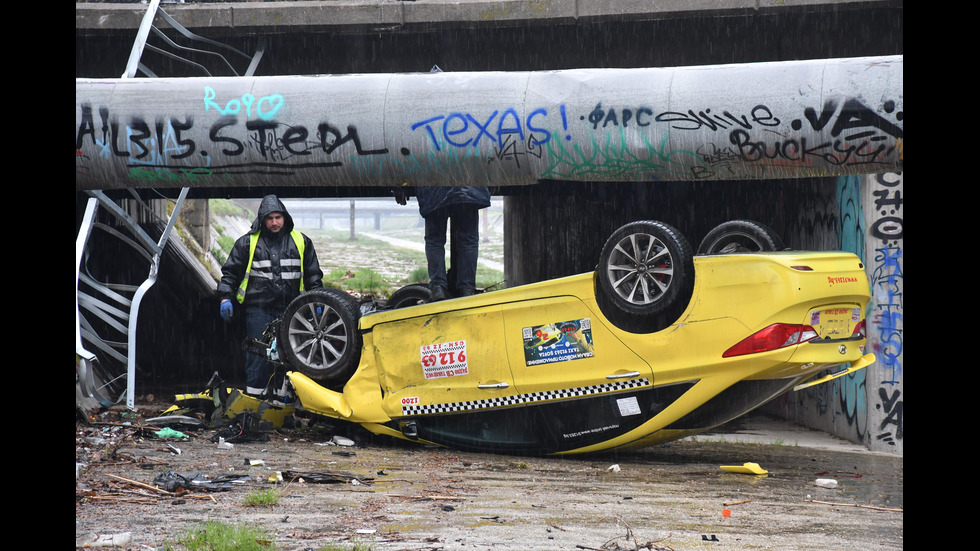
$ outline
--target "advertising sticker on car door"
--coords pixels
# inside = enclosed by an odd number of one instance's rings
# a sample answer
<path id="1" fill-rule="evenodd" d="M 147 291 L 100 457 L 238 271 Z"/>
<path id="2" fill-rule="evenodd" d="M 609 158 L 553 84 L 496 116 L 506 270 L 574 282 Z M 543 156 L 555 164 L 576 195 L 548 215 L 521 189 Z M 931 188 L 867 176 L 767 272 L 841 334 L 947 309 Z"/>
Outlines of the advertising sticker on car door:
<path id="1" fill-rule="evenodd" d="M 567 321 L 523 328 L 523 335 L 526 366 L 575 360 L 594 356 L 590 318 L 583 318 L 577 320 Z"/>
<path id="2" fill-rule="evenodd" d="M 467 361 L 466 340 L 460 340 L 443 343 L 422 346 L 420 350 L 421 360 L 425 378 L 429 379 L 465 375 L 469 373 Z"/>

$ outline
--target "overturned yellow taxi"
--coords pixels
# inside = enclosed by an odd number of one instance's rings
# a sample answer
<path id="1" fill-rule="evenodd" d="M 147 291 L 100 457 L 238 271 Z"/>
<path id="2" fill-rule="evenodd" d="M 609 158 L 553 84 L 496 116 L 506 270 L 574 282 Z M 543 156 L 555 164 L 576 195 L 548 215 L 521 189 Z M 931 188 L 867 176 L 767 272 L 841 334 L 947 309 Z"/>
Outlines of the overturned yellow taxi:
<path id="1" fill-rule="evenodd" d="M 874 362 L 874 355 L 865 353 L 865 312 L 870 298 L 868 281 L 861 261 L 852 253 L 784 251 L 778 238 L 762 224 L 742 220 L 725 223 L 710 233 L 696 253 L 677 230 L 659 221 L 635 221 L 616 230 L 606 243 L 594 272 L 434 303 L 425 302 L 424 288 L 415 287 L 401 307 L 360 316 L 357 303 L 342 291 L 326 289 L 304 293 L 288 307 L 277 330 L 277 346 L 299 409 L 360 424 L 374 433 L 472 451 L 529 454 L 573 454 L 646 446 L 695 434 L 723 424 L 788 391 L 858 370 Z"/>

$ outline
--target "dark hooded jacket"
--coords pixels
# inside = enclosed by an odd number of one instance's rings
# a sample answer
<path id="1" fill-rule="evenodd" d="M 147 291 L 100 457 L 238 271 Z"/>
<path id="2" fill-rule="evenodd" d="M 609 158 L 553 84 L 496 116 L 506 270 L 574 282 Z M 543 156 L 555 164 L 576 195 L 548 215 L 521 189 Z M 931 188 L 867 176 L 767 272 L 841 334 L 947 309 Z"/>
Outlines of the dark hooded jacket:
<path id="1" fill-rule="evenodd" d="M 487 186 L 426 186 L 415 188 L 415 194 L 418 200 L 420 215 L 424 217 L 441 208 L 456 205 L 468 204 L 480 209 L 490 207 L 490 193 Z"/>
<path id="2" fill-rule="evenodd" d="M 304 258 L 300 259 L 299 249 L 290 234 L 294 229 L 293 219 L 276 195 L 268 195 L 262 199 L 249 233 L 240 237 L 234 244 L 227 260 L 222 268 L 222 276 L 217 290 L 221 299 L 227 298 L 237 303 L 236 297 L 237 291 L 247 271 L 251 236 L 257 232 L 259 236 L 252 263 L 269 262 L 271 267 L 261 270 L 253 269 L 247 284 L 244 304 L 282 309 L 293 299 L 300 294 L 300 279 L 288 277 L 289 273 L 297 270 L 282 260 L 301 260 L 304 291 L 322 287 L 322 274 L 312 241 L 304 234 L 299 234 L 304 242 Z M 284 223 L 281 232 L 273 233 L 265 228 L 264 219 L 271 212 L 282 212 Z"/>

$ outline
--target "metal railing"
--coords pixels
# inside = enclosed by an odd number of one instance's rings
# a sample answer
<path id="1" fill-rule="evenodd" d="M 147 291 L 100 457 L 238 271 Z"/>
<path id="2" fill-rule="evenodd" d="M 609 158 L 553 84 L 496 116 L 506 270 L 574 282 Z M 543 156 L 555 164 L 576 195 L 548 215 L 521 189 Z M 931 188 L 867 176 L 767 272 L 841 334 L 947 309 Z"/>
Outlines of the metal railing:
<path id="1" fill-rule="evenodd" d="M 127 407 L 134 409 L 137 327 L 139 308 L 144 295 L 156 282 L 162 253 L 177 220 L 188 189 L 184 187 L 176 201 L 160 238 L 155 241 L 127 210 L 100 191 L 91 191 L 76 241 L 76 375 L 83 395 L 97 399 L 104 406 L 116 405 L 125 397 Z M 110 270 L 93 270 L 87 263 L 92 240 L 113 240 L 133 250 L 148 263 L 146 278 L 138 285 L 125 281 L 112 281 L 119 275 Z M 126 199 L 127 204 L 152 218 L 161 219 L 146 200 L 131 191 L 132 199 Z M 125 364 L 125 372 L 117 368 Z M 126 383 L 124 390 L 121 383 L 124 378 Z"/>
<path id="2" fill-rule="evenodd" d="M 93 398 L 106 407 L 125 401 L 128 408 L 134 409 L 137 362 L 137 325 L 141 301 L 157 279 L 162 254 L 178 218 L 189 188 L 182 188 L 172 208 L 158 208 L 152 203 L 161 201 L 140 196 L 136 190 L 129 189 L 130 197 L 117 202 L 98 189 L 87 191 L 88 198 L 76 239 L 76 382 L 84 397 Z M 224 54 L 230 54 L 249 61 L 245 76 L 253 75 L 264 52 L 264 43 L 260 42 L 255 54 L 250 56 L 234 48 L 191 33 L 160 8 L 160 0 L 150 0 L 138 31 L 123 78 L 134 78 L 138 72 L 156 79 L 158 73 L 141 61 L 146 50 L 185 64 L 206 76 L 214 76 L 205 66 L 188 58 L 193 56 L 213 59 L 232 76 L 241 76 Z M 145 273 L 131 265 L 125 268 L 89 266 L 93 246 L 116 246 L 122 251 L 129 249 L 146 262 Z M 159 239 L 153 239 L 144 229 L 148 224 L 165 227 Z M 178 33 L 172 38 L 154 23 L 160 20 Z M 110 258 L 110 262 L 130 262 L 125 254 Z M 141 194 L 156 193 L 151 189 L 142 189 Z M 188 41 L 195 46 L 180 44 L 176 40 Z M 151 33 L 157 44 L 149 43 Z M 141 282 L 137 274 L 146 273 Z"/>

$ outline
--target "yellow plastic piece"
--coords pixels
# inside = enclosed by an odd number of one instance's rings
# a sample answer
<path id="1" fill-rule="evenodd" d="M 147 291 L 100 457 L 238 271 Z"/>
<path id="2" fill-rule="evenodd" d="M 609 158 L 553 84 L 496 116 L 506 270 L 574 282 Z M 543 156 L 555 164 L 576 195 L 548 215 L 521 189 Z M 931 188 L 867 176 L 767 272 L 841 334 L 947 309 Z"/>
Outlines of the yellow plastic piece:
<path id="1" fill-rule="evenodd" d="M 743 474 L 764 475 L 768 473 L 768 471 L 763 469 L 757 463 L 747 462 L 740 466 L 721 466 L 720 468 L 725 471 L 730 472 Z"/>

